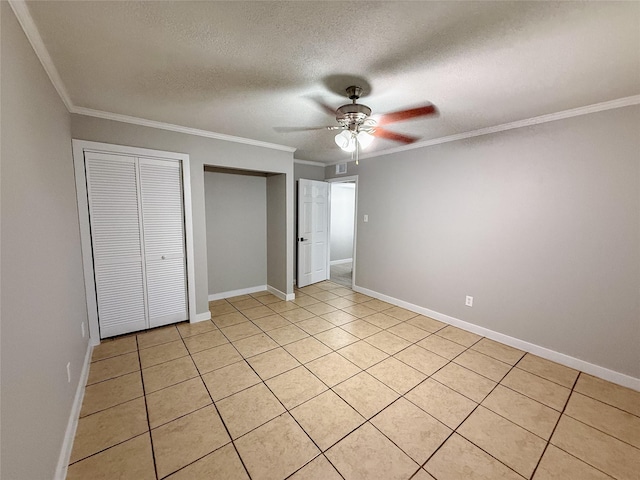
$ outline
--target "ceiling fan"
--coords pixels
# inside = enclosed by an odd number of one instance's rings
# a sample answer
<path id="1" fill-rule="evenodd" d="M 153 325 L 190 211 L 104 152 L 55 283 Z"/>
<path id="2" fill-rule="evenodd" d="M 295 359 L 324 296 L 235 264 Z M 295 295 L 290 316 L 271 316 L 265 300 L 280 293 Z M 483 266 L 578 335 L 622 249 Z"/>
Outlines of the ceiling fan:
<path id="1" fill-rule="evenodd" d="M 356 103 L 363 93 L 363 88 L 356 86 L 351 86 L 346 89 L 347 96 L 353 102 L 339 107 L 335 110 L 317 99 L 315 101 L 328 113 L 335 116 L 338 125 L 321 127 L 299 128 L 280 128 L 279 131 L 301 131 L 325 129 L 330 130 L 342 130 L 335 137 L 335 142 L 342 150 L 352 153 L 352 158 L 358 165 L 359 150 L 367 148 L 372 142 L 375 137 L 382 138 L 407 144 L 415 142 L 418 138 L 393 132 L 381 127 L 395 122 L 412 119 L 418 117 L 437 114 L 437 108 L 432 104 L 380 115 L 377 121 L 371 118 L 371 108 L 363 104 Z"/>

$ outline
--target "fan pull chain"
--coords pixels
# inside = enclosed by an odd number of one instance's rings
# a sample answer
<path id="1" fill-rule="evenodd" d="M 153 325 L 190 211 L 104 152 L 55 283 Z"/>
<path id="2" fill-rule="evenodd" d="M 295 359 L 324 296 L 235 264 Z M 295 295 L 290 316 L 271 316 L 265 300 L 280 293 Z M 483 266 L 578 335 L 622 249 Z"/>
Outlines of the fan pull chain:
<path id="1" fill-rule="evenodd" d="M 355 164 L 358 165 L 359 163 L 359 142 L 356 136 L 355 141 L 355 149 L 352 153 L 352 162 L 355 158 Z"/>

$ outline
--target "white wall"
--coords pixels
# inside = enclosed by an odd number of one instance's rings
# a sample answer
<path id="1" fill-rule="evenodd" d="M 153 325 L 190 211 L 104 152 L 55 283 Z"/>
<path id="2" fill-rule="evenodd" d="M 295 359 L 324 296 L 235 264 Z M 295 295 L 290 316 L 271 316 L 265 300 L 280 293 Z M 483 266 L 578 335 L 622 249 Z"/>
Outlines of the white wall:
<path id="1" fill-rule="evenodd" d="M 640 379 L 640 158 L 640 107 L 632 106 L 395 154 L 360 160 L 360 167 L 349 172 L 359 174 L 357 285 Z M 472 309 L 464 306 L 465 295 L 475 296 Z M 369 214 L 369 223 L 362 223 L 363 214 Z M 327 176 L 333 176 L 329 166 Z"/>
<path id="2" fill-rule="evenodd" d="M 0 478 L 8 480 L 52 479 L 54 475 L 88 343 L 81 335 L 81 323 L 87 321 L 71 143 L 70 117 L 33 51 L 7 2 L 0 2 L 1 30 L 1 154 L 2 162 L 1 193 L 1 319 L 1 456 Z M 66 363 L 71 362 L 71 382 L 67 381 Z"/>
<path id="3" fill-rule="evenodd" d="M 195 271 L 197 314 L 208 313 L 208 277 L 207 244 L 204 182 L 204 165 L 255 171 L 283 173 L 286 177 L 283 202 L 286 208 L 284 228 L 287 232 L 284 247 L 286 251 L 283 278 L 279 283 L 289 291 L 284 293 L 293 293 L 293 255 L 294 251 L 293 208 L 294 185 L 293 178 L 293 154 L 289 152 L 198 136 L 74 114 L 71 118 L 72 138 L 190 154 Z"/>
<path id="4" fill-rule="evenodd" d="M 265 285 L 267 278 L 266 197 L 266 176 L 247 175 L 204 171 L 207 238 L 207 254 L 209 295 Z"/>
<path id="5" fill-rule="evenodd" d="M 330 262 L 336 262 L 342 260 L 351 259 L 353 255 L 355 200 L 355 183 L 331 183 L 330 242 Z"/>

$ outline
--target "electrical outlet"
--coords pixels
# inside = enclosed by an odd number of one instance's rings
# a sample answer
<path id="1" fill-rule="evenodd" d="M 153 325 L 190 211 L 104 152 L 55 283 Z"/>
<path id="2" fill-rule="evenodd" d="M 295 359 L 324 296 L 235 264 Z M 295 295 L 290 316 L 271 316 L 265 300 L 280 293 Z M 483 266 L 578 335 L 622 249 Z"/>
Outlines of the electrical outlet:
<path id="1" fill-rule="evenodd" d="M 81 328 L 82 336 L 84 339 L 85 335 L 85 323 L 83 322 L 81 322 Z"/>
<path id="2" fill-rule="evenodd" d="M 469 307 L 472 307 L 473 305 L 473 297 L 471 296 L 466 296 L 465 305 Z"/>
<path id="3" fill-rule="evenodd" d="M 68 383 L 72 382 L 71 381 L 70 363 L 71 362 L 68 362 L 67 365 L 67 371 Z"/>
<path id="4" fill-rule="evenodd" d="M 368 222 L 369 218 L 367 214 L 365 214 L 363 220 L 365 223 Z"/>

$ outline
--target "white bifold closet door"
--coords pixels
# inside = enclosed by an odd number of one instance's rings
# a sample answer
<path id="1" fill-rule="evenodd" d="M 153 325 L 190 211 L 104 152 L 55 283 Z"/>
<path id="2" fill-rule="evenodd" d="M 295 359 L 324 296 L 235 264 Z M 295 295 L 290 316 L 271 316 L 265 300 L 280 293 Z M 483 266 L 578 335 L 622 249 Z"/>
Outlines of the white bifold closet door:
<path id="1" fill-rule="evenodd" d="M 104 338 L 188 319 L 186 282 L 183 199 L 180 161 L 160 160 L 90 152 L 85 152 L 85 164 L 96 291 L 97 296 L 100 337 Z"/>
<path id="2" fill-rule="evenodd" d="M 139 158 L 145 264 L 147 281 L 149 327 L 154 327 L 187 320 L 187 301 L 185 255 L 184 214 L 182 188 L 181 165 L 178 161 L 162 160 Z"/>

